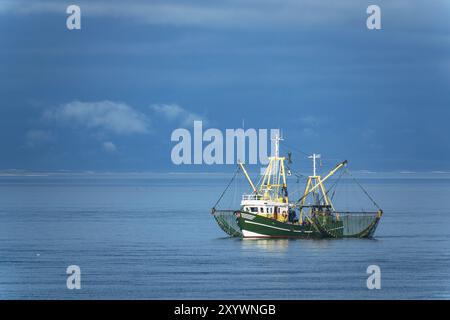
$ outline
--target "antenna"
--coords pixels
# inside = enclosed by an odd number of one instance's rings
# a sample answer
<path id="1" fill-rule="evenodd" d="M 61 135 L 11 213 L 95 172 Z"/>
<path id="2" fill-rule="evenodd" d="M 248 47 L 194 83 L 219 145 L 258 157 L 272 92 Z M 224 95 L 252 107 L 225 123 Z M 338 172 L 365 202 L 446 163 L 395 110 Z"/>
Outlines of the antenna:
<path id="1" fill-rule="evenodd" d="M 274 138 L 270 139 L 275 142 L 275 152 L 274 156 L 275 158 L 279 158 L 279 142 L 283 140 L 283 138 L 278 135 L 280 134 L 276 133 Z"/>
<path id="2" fill-rule="evenodd" d="M 312 159 L 313 163 L 313 175 L 314 177 L 317 176 L 316 173 L 316 161 L 317 159 L 321 159 L 321 154 L 316 154 L 314 153 L 310 156 L 307 157 L 310 159 Z"/>

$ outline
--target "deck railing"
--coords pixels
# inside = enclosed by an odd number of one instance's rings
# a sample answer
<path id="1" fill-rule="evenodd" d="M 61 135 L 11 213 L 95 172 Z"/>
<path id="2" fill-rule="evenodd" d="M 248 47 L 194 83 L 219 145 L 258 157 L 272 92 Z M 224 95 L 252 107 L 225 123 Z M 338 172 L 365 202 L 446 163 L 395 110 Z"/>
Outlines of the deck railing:
<path id="1" fill-rule="evenodd" d="M 244 201 L 251 200 L 263 200 L 263 196 L 262 195 L 254 194 L 246 194 L 242 195 L 242 197 L 243 202 Z"/>

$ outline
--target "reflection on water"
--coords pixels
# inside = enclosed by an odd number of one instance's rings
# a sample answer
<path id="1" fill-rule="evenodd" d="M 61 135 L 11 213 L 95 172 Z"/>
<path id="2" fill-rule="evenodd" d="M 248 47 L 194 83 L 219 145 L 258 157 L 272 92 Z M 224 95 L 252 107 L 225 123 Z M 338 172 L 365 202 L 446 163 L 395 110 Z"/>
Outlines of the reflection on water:
<path id="1" fill-rule="evenodd" d="M 252 248 L 261 249 L 267 251 L 278 252 L 282 252 L 287 251 L 290 245 L 295 251 L 295 248 L 299 249 L 316 250 L 323 250 L 333 248 L 333 242 L 352 241 L 377 241 L 377 239 L 263 239 L 249 238 L 245 238 L 241 240 L 241 245 L 243 249 L 247 249 Z"/>
<path id="2" fill-rule="evenodd" d="M 255 239 L 245 238 L 247 239 L 242 239 L 241 243 L 243 249 L 255 248 L 260 249 L 267 251 L 283 252 L 287 250 L 289 243 L 290 240 L 286 239 Z"/>

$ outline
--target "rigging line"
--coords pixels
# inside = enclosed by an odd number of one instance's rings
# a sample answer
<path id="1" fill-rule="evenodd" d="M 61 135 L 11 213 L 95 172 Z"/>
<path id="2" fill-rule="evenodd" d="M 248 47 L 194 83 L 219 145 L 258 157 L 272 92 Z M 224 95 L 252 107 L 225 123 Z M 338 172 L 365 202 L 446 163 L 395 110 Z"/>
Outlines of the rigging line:
<path id="1" fill-rule="evenodd" d="M 302 178 L 307 179 L 308 177 L 308 175 L 303 174 L 296 170 L 292 169 L 289 165 L 285 165 L 287 169 L 291 171 L 291 173 L 295 175 L 298 178 Z"/>
<path id="2" fill-rule="evenodd" d="M 297 173 L 291 171 L 291 175 L 292 174 L 299 179 L 307 179 L 307 177 L 301 174 L 297 174 Z"/>
<path id="3" fill-rule="evenodd" d="M 298 201 L 297 199 L 296 205 L 298 205 L 304 198 L 305 200 L 307 196 L 308 197 L 310 193 L 303 195 Z M 320 182 L 323 183 L 323 181 Z M 321 199 L 319 198 L 318 198 L 319 200 Z M 314 190 L 313 193 L 315 192 Z M 374 202 L 373 199 L 372 201 Z M 370 199 L 372 199 L 371 197 Z"/>
<path id="4" fill-rule="evenodd" d="M 237 173 L 240 171 L 240 167 L 238 165 L 238 167 L 234 174 L 232 178 L 225 189 L 222 193 L 221 195 L 213 207 L 214 210 L 218 204 L 221 200 L 230 186 L 232 182 L 233 182 L 236 177 Z"/>
<path id="5" fill-rule="evenodd" d="M 237 199 L 237 193 L 239 177 L 236 179 L 234 179 L 233 195 L 231 199 L 230 198 L 229 207 L 232 207 L 233 204 L 236 203 Z"/>
<path id="6" fill-rule="evenodd" d="M 375 201 L 363 187 L 354 177 L 348 169 L 346 169 L 347 172 L 356 183 L 366 195 L 379 210 L 381 210 L 381 209 L 377 203 Z"/>
<path id="7" fill-rule="evenodd" d="M 264 174 L 261 174 L 261 170 L 260 168 L 259 176 L 260 176 L 258 181 L 256 185 L 256 186 L 260 186 L 264 177 Z M 267 169 L 267 166 L 266 169 L 265 168 L 264 173 Z"/>
<path id="8" fill-rule="evenodd" d="M 331 200 L 332 201 L 333 201 L 336 191 L 337 190 L 333 190 L 333 192 L 330 198 Z"/>
<path id="9" fill-rule="evenodd" d="M 325 194 L 328 195 L 331 190 L 336 187 L 342 177 L 344 173 L 344 171 L 342 171 L 339 176 L 336 180 L 326 192 Z M 323 201 L 325 196 L 326 195 L 322 195 L 322 196 L 319 201 Z"/>
<path id="10" fill-rule="evenodd" d="M 289 148 L 293 150 L 294 151 L 301 153 L 307 156 L 311 155 L 307 153 L 295 147 L 294 147 L 291 145 L 284 142 L 281 144 L 284 145 Z"/>
<path id="11" fill-rule="evenodd" d="M 294 150 L 292 151 L 296 151 L 303 154 L 308 157 L 309 155 L 310 157 L 311 153 L 308 153 L 301 150 L 297 148 L 290 145 L 283 141 L 283 142 L 279 144 L 281 145 L 279 146 L 284 145 L 292 149 Z M 333 158 L 322 158 L 325 160 L 338 160 L 345 159 L 345 157 L 341 157 L 341 155 L 337 154 L 333 154 L 329 157 L 333 156 Z"/>

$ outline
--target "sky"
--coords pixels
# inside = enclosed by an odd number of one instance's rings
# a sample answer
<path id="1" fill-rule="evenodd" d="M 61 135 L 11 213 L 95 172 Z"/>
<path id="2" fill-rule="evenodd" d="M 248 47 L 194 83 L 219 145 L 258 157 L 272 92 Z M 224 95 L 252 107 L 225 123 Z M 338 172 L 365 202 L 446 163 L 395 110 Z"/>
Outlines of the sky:
<path id="1" fill-rule="evenodd" d="M 450 171 L 450 151 L 448 139 L 450 135 L 450 2 L 443 0 L 371 0 L 312 0 L 130 1 L 46 1 L 0 0 L 0 170 L 67 171 L 155 171 L 159 172 L 232 170 L 230 165 L 174 165 L 171 160 L 171 133 L 178 128 L 192 129 L 193 120 L 202 120 L 205 128 L 229 129 L 242 127 L 260 129 L 281 128 L 285 141 L 283 152 L 293 149 L 307 153 L 318 152 L 330 163 L 348 159 L 353 169 L 375 171 Z M 381 31 L 366 28 L 367 8 L 371 3 L 381 7 Z M 66 7 L 76 3 L 81 9 L 81 30 L 68 30 Z M 307 164 L 304 153 L 294 154 L 294 160 Z"/>

